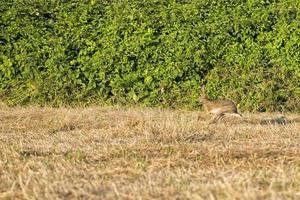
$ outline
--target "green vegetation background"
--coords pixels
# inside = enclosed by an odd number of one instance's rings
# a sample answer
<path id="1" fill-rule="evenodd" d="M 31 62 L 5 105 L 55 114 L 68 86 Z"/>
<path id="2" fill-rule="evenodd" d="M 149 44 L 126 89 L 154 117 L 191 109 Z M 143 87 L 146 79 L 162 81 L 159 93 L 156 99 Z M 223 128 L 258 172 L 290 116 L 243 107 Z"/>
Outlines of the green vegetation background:
<path id="1" fill-rule="evenodd" d="M 59 106 L 64 105 L 86 105 L 96 103 L 130 105 L 134 104 L 152 106 L 188 107 L 193 108 L 198 106 L 199 86 L 206 83 L 207 93 L 210 98 L 229 98 L 237 102 L 241 110 L 258 111 L 300 111 L 300 0 L 294 0 L 88 0 L 0 0 L 0 100 L 13 104 L 33 104 Z"/>

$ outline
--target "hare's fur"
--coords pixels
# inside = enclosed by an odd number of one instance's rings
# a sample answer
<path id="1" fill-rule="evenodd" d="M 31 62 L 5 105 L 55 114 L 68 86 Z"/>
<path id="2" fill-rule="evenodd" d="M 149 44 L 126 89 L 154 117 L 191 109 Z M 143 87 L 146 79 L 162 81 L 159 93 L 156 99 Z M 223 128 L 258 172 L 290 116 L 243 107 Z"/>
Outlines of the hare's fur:
<path id="1" fill-rule="evenodd" d="M 202 85 L 201 95 L 199 99 L 199 101 L 202 105 L 202 108 L 206 115 L 207 114 L 213 115 L 209 123 L 215 123 L 223 117 L 228 114 L 231 114 L 236 115 L 242 117 L 242 116 L 238 111 L 236 106 L 234 102 L 230 100 L 208 100 L 208 99 L 205 93 L 205 89 Z"/>

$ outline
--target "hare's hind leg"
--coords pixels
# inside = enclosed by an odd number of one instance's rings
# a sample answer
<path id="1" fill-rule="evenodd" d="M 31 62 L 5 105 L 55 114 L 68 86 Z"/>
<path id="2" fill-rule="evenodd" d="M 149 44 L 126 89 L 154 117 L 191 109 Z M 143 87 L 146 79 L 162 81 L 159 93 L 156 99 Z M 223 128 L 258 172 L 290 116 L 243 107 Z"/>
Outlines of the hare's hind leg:
<path id="1" fill-rule="evenodd" d="M 215 115 L 214 115 L 212 119 L 210 120 L 209 124 L 215 123 L 222 118 L 225 114 L 223 113 L 219 113 Z"/>

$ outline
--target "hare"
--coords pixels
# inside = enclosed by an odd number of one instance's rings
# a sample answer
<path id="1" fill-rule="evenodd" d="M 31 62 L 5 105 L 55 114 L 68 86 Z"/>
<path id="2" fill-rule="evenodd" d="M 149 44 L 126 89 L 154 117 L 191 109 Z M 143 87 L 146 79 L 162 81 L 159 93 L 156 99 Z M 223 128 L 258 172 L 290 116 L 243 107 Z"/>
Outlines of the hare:
<path id="1" fill-rule="evenodd" d="M 238 111 L 236 106 L 234 102 L 230 100 L 208 100 L 208 99 L 205 93 L 205 88 L 203 85 L 201 88 L 201 95 L 199 99 L 199 101 L 202 105 L 203 111 L 207 114 L 212 114 L 213 116 L 209 123 L 210 124 L 215 123 L 227 114 L 233 114 L 242 117 L 242 116 Z"/>

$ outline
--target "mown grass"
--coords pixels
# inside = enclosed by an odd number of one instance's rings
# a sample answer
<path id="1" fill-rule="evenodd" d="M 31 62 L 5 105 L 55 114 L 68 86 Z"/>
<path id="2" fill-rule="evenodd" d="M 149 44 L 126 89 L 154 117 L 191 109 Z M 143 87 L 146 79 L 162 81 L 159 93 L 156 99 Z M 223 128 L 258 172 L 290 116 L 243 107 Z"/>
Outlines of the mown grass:
<path id="1" fill-rule="evenodd" d="M 99 107 L 79 108 L 58 108 L 16 107 L 12 108 L 0 105 L 0 199 L 229 199 L 300 199 L 300 116 L 296 114 L 278 113 L 249 114 L 243 113 L 245 118 L 228 117 L 217 124 L 209 125 L 204 121 L 197 121 L 198 112 L 194 111 L 174 110 L 164 110 L 145 108 L 103 108 Z"/>

